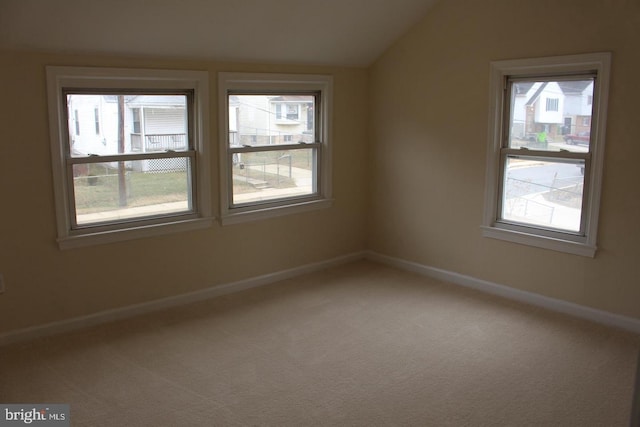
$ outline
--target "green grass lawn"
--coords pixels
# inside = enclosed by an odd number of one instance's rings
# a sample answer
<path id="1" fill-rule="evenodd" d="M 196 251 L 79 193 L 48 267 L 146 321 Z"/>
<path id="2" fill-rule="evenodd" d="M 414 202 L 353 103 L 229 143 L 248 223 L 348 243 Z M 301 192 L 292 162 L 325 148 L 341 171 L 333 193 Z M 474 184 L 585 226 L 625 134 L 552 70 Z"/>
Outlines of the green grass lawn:
<path id="1" fill-rule="evenodd" d="M 186 201 L 189 193 L 187 171 L 181 171 L 154 173 L 137 172 L 128 170 L 125 176 L 125 189 L 127 196 L 127 202 L 126 207 L 146 206 L 163 203 Z M 77 214 L 86 214 L 123 208 L 119 203 L 119 182 L 117 169 L 101 164 L 90 164 L 84 174 L 74 178 L 74 188 Z M 246 165 L 272 165 L 279 162 L 281 169 L 280 175 L 263 171 L 234 166 L 233 171 L 234 176 L 266 181 L 268 187 L 275 188 L 288 188 L 297 186 L 295 181 L 287 176 L 289 164 L 289 154 L 292 168 L 310 169 L 313 162 L 311 149 L 301 149 L 288 152 L 272 152 L 252 153 L 251 157 L 246 157 L 250 162 Z M 241 179 L 234 179 L 233 186 L 236 194 L 260 191 L 256 187 Z"/>
<path id="2" fill-rule="evenodd" d="M 182 201 L 187 200 L 188 194 L 186 171 L 158 173 L 146 173 L 127 171 L 125 181 L 127 197 L 127 207 L 145 206 L 162 203 Z M 82 176 L 74 179 L 74 188 L 77 214 L 83 214 L 122 208 L 119 204 L 119 182 L 117 170 L 111 169 L 107 175 L 103 172 L 94 176 Z M 90 182 L 95 179 L 95 183 Z"/>

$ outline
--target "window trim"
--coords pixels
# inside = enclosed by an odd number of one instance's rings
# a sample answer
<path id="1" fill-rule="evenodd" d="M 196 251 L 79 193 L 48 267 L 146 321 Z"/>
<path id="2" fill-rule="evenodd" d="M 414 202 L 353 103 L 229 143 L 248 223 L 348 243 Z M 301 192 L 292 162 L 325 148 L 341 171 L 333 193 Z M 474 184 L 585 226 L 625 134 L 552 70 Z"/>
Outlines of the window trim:
<path id="1" fill-rule="evenodd" d="M 594 257 L 597 249 L 596 242 L 602 179 L 610 73 L 611 53 L 597 53 L 528 59 L 493 61 L 490 65 L 490 94 L 487 163 L 485 190 L 485 207 L 481 229 L 483 236 L 536 247 L 590 257 Z M 531 226 L 522 226 L 498 222 L 500 199 L 502 170 L 500 157 L 503 144 L 507 86 L 507 78 L 551 78 L 595 72 L 597 77 L 594 85 L 590 157 L 585 168 L 585 190 L 582 197 L 587 199 L 583 209 L 584 232 L 581 236 L 567 232 L 551 232 Z"/>
<path id="2" fill-rule="evenodd" d="M 257 220 L 326 208 L 332 206 L 331 151 L 331 138 L 332 134 L 331 123 L 333 77 L 326 75 L 312 75 L 253 73 L 218 72 L 218 82 L 220 188 L 220 223 L 225 225 Z M 279 199 L 233 207 L 232 200 L 231 159 L 228 140 L 229 128 L 228 96 L 230 92 L 237 93 L 244 92 L 248 94 L 257 93 L 269 93 L 280 94 L 284 92 L 294 94 L 319 92 L 321 101 L 316 113 L 318 132 L 320 141 L 312 144 L 304 144 L 308 148 L 316 148 L 319 156 L 316 174 L 317 180 L 314 184 L 318 189 L 313 195 Z M 255 151 L 252 147 L 245 151 Z M 287 147 L 283 144 L 280 149 Z"/>
<path id="3" fill-rule="evenodd" d="M 58 236 L 57 241 L 60 249 L 65 249 L 134 239 L 209 227 L 213 223 L 211 203 L 209 144 L 209 79 L 207 71 L 162 70 L 83 67 L 47 66 L 46 69 L 54 190 Z M 86 227 L 73 229 L 73 213 L 70 209 L 72 193 L 68 179 L 67 136 L 68 130 L 65 95 L 67 89 L 80 90 L 165 90 L 193 90 L 193 129 L 195 156 L 195 180 L 193 194 L 197 204 L 192 212 L 182 215 L 143 218 L 112 223 L 107 226 Z"/>

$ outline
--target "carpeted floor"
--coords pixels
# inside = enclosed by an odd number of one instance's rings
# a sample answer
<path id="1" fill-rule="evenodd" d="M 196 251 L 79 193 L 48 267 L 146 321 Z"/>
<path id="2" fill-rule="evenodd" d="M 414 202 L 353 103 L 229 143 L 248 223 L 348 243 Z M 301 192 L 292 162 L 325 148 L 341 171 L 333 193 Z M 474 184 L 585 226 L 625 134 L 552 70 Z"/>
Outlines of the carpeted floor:
<path id="1" fill-rule="evenodd" d="M 370 262 L 362 261 L 236 294 L 76 332 L 0 348 L 0 403 L 70 403 L 73 426 L 228 426 L 253 425 L 290 426 L 320 425 L 339 426 L 628 426 L 639 341 L 638 336 L 446 284 Z"/>

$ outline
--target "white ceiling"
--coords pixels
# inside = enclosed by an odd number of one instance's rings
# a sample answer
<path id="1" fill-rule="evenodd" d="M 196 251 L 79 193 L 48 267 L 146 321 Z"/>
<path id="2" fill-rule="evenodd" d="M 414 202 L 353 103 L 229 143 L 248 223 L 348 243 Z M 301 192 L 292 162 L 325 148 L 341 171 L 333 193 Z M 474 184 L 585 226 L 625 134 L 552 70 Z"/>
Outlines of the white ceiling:
<path id="1" fill-rule="evenodd" d="M 424 16 L 436 0 L 0 0 L 0 49 L 27 49 L 75 53 L 110 53 L 257 62 L 357 66 L 368 66 L 397 39 Z"/>

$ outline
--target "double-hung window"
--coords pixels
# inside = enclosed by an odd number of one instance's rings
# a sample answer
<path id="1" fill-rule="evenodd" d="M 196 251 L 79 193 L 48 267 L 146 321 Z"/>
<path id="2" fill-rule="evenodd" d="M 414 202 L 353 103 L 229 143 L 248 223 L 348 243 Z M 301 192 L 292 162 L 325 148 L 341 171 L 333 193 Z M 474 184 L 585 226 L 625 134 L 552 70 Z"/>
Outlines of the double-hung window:
<path id="1" fill-rule="evenodd" d="M 603 53 L 524 60 L 497 61 L 491 64 L 491 98 L 485 210 L 483 232 L 484 236 L 586 256 L 595 256 L 603 156 L 610 61 L 610 54 Z"/>
<path id="2" fill-rule="evenodd" d="M 62 248 L 109 242 L 209 226 L 212 222 L 210 205 L 208 145 L 208 73 L 195 71 L 143 70 L 65 67 L 47 67 L 52 155 L 59 244 Z M 95 124 L 95 132 L 81 132 L 82 123 Z"/>
<path id="3" fill-rule="evenodd" d="M 221 218 L 223 224 L 245 221 L 298 212 L 331 206 L 331 182 L 330 121 L 332 78 L 328 76 L 239 73 L 219 73 L 221 201 Z"/>

